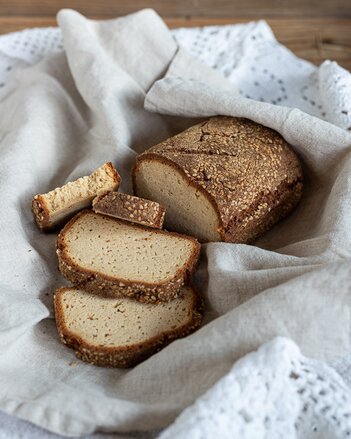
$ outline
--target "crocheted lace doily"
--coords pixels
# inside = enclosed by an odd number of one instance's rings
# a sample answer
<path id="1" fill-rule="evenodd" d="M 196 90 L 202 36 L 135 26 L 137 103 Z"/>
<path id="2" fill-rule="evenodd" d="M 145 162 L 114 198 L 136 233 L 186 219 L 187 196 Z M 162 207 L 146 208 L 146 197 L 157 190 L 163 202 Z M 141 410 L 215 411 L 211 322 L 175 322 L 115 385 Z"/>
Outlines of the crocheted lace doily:
<path id="1" fill-rule="evenodd" d="M 340 376 L 331 368 L 322 363 L 303 357 L 294 342 L 285 338 L 276 339 L 238 361 L 227 375 L 220 380 L 190 407 L 186 409 L 170 427 L 160 435 L 158 439 L 211 439 L 217 437 L 223 439 L 239 438 L 244 439 L 327 439 L 346 438 L 351 436 L 351 401 L 350 390 Z"/>
<path id="2" fill-rule="evenodd" d="M 304 358 L 292 341 L 280 338 L 261 347 L 258 351 L 248 355 L 236 363 L 231 371 L 193 405 L 183 412 L 173 425 L 161 434 L 160 438 L 205 439 L 215 437 L 249 439 L 309 439 L 313 438 L 326 439 L 351 437 L 351 398 L 349 394 L 351 357 L 343 359 L 334 364 L 344 379 L 327 365 Z M 329 121 L 345 129 L 351 130 L 351 74 L 335 63 L 326 61 L 318 68 L 306 61 L 300 59 L 276 41 L 270 28 L 264 21 L 240 25 L 172 30 L 174 38 L 193 55 L 220 72 L 239 89 L 242 94 L 253 99 L 299 108 L 308 113 Z M 46 56 L 63 51 L 62 35 L 58 28 L 29 29 L 0 37 L 0 95 L 6 92 L 6 84 L 12 74 L 17 70 L 38 62 Z"/>

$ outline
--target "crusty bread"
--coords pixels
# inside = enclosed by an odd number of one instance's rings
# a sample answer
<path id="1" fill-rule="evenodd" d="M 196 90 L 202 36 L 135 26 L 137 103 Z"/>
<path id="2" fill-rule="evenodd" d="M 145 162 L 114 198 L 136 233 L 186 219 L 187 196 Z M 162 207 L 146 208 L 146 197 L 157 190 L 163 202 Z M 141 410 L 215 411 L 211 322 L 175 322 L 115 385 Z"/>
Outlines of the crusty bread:
<path id="1" fill-rule="evenodd" d="M 63 229 L 59 235 L 57 245 L 57 251 L 60 271 L 70 282 L 83 284 L 86 290 L 98 293 L 129 296 L 141 301 L 148 302 L 168 301 L 177 297 L 180 289 L 191 277 L 199 257 L 200 244 L 193 238 L 178 234 L 149 228 L 115 219 L 86 210 L 76 215 Z"/>
<path id="2" fill-rule="evenodd" d="M 155 228 L 162 229 L 165 214 L 165 210 L 159 203 L 141 198 L 118 192 L 109 192 L 96 197 L 93 201 L 93 210 L 97 213 L 103 214 L 135 223 Z"/>
<path id="3" fill-rule="evenodd" d="M 160 202 L 166 209 L 165 228 L 197 237 L 201 242 L 214 241 L 221 241 L 243 243 L 251 242 L 285 216 L 295 207 L 302 195 L 302 172 L 298 158 L 280 134 L 268 128 L 246 119 L 226 117 L 214 117 L 191 128 L 153 147 L 138 157 L 133 173 L 134 192 L 139 196 Z"/>
<path id="4" fill-rule="evenodd" d="M 42 230 L 46 230 L 51 229 L 60 224 L 78 211 L 88 207 L 96 196 L 103 192 L 117 190 L 122 179 L 110 161 L 101 166 L 88 176 L 82 177 L 75 181 L 68 183 L 45 194 L 37 194 L 32 201 L 32 211 L 38 227 Z"/>
<path id="5" fill-rule="evenodd" d="M 196 292 L 191 287 L 184 287 L 180 297 L 168 303 L 152 304 L 145 304 L 126 298 L 110 298 L 89 293 L 79 288 L 72 287 L 57 289 L 54 300 L 56 321 L 59 335 L 63 343 L 75 350 L 78 358 L 95 365 L 125 368 L 135 365 L 161 349 L 173 340 L 184 336 L 194 331 L 201 324 L 201 302 Z"/>

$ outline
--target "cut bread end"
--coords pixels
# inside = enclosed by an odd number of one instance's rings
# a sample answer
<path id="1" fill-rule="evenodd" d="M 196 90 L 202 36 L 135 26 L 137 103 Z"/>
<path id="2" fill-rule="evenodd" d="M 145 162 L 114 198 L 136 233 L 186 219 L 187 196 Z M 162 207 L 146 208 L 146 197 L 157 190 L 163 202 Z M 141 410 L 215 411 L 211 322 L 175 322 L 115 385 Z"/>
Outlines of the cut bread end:
<path id="1" fill-rule="evenodd" d="M 200 245 L 194 238 L 178 234 L 149 228 L 115 219 L 86 210 L 76 215 L 64 228 L 59 235 L 57 246 L 60 272 L 74 284 L 83 284 L 86 290 L 101 294 L 132 297 L 140 301 L 149 302 L 167 301 L 178 297 L 180 288 L 191 280 L 194 271 L 199 257 Z"/>
<path id="2" fill-rule="evenodd" d="M 39 228 L 44 231 L 52 229 L 61 224 L 79 211 L 90 206 L 93 199 L 98 195 L 106 191 L 117 190 L 121 182 L 121 178 L 117 171 L 110 161 L 97 169 L 91 174 L 68 183 L 45 194 L 39 194 L 34 197 L 32 201 L 32 211 L 36 222 Z"/>
<path id="3" fill-rule="evenodd" d="M 126 298 L 110 298 L 91 294 L 78 287 L 58 288 L 54 298 L 56 322 L 59 335 L 62 342 L 76 351 L 76 356 L 84 361 L 96 365 L 124 368 L 136 365 L 164 347 L 175 339 L 188 335 L 200 326 L 202 318 L 201 313 L 201 300 L 193 288 L 184 286 L 180 297 L 168 303 L 156 304 L 145 304 Z"/>

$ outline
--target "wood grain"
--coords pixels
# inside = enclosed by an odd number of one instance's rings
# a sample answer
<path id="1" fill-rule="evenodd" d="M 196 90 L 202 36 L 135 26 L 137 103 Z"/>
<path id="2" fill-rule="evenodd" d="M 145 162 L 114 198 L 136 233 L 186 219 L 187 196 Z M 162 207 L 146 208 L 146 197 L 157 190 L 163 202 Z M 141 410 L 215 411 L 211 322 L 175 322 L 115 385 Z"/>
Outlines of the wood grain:
<path id="1" fill-rule="evenodd" d="M 237 18 L 244 17 L 258 18 L 279 17 L 328 17 L 351 18 L 351 9 L 350 0 L 243 0 L 147 0 L 95 0 L 0 0 L 0 16 L 54 16 L 60 8 L 73 8 L 88 16 L 98 16 L 109 17 L 127 14 L 146 7 L 154 8 L 160 15 L 170 17 L 209 17 L 214 18 L 233 17 Z"/>
<path id="2" fill-rule="evenodd" d="M 279 19 L 268 19 L 268 22 L 272 28 L 278 40 L 289 48 L 298 56 L 308 60 L 318 65 L 326 59 L 335 60 L 346 69 L 351 70 L 351 19 L 320 18 L 318 19 Z M 16 17 L 0 17 L 0 33 L 5 33 L 29 27 L 56 26 L 56 20 L 52 17 L 26 17 L 18 16 Z M 176 18 L 166 18 L 165 20 L 170 27 L 182 27 L 240 23 L 248 21 L 246 19 L 218 18 L 211 18 L 195 17 L 186 19 Z"/>

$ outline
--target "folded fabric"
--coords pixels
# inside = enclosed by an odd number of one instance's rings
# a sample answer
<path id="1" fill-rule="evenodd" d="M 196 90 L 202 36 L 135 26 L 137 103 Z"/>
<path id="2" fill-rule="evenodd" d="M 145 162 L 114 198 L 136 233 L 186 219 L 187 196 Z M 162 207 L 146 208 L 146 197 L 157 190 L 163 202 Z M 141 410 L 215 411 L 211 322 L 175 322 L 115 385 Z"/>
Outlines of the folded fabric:
<path id="1" fill-rule="evenodd" d="M 0 334 L 0 409 L 63 435 L 82 435 L 98 430 L 124 432 L 165 428 L 183 410 L 228 372 L 236 360 L 277 335 L 291 336 L 305 355 L 328 360 L 350 352 L 350 217 L 349 156 L 350 133 L 299 111 L 257 102 L 243 98 L 222 76 L 180 50 L 162 20 L 150 9 L 116 20 L 94 22 L 73 11 L 66 10 L 59 13 L 58 20 L 63 35 L 65 51 L 46 58 L 36 65 L 18 71 L 8 84 L 0 104 L 0 184 L 5 208 L 0 213 L 2 225 L 0 263 L 2 275 L 0 290 L 1 315 Z M 135 154 L 196 122 L 196 118 L 213 114 L 225 114 L 248 117 L 279 130 L 296 149 L 305 163 L 306 189 L 302 203 L 289 218 L 280 224 L 253 246 L 218 243 L 207 244 L 197 283 L 207 300 L 206 325 L 192 336 L 176 341 L 158 354 L 131 370 L 100 369 L 80 362 L 59 342 L 52 314 L 52 292 L 62 284 L 55 254 L 55 235 L 41 235 L 35 226 L 30 211 L 30 200 L 35 193 L 47 191 L 69 180 L 85 174 L 110 159 L 122 174 L 124 191 L 130 191 L 130 171 Z"/>

